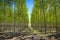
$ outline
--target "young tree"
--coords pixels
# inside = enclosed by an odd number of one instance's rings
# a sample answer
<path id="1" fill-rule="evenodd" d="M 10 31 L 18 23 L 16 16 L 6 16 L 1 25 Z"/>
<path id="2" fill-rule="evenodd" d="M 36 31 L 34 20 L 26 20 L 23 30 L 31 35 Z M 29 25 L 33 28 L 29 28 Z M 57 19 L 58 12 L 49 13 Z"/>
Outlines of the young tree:
<path id="1" fill-rule="evenodd" d="M 16 12 L 17 16 L 16 14 L 16 20 L 18 23 L 18 27 L 20 28 L 19 31 L 20 32 L 26 28 L 28 27 L 28 16 L 26 4 L 26 0 L 17 0 L 16 3 Z"/>
<path id="2" fill-rule="evenodd" d="M 53 29 L 53 31 L 57 31 L 58 25 L 58 19 L 59 21 L 58 17 L 59 11 L 58 13 L 59 9 L 58 10 L 59 6 L 59 2 L 58 1 L 60 0 L 34 0 L 34 6 L 31 16 L 31 24 L 33 25 L 31 25 L 34 29 L 39 30 L 40 27 L 41 30 L 40 31 L 46 32 L 44 33 L 47 34 L 45 33 L 49 31 L 51 32 Z M 39 27 L 36 25 L 41 25 Z M 43 25 L 44 25 L 44 26 L 43 27 Z"/>

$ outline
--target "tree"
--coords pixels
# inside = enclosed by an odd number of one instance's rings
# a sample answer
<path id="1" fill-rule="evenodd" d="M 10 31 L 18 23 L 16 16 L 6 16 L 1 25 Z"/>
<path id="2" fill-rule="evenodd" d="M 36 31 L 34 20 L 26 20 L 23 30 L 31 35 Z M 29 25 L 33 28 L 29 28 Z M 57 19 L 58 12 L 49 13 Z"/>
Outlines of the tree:
<path id="1" fill-rule="evenodd" d="M 58 24 L 59 22 L 58 22 L 59 19 L 58 19 L 58 14 L 60 13 L 58 12 L 60 8 L 59 8 L 59 2 L 58 2 L 59 0 L 34 0 L 34 8 L 33 8 L 32 14 L 31 14 L 31 23 L 32 25 L 31 25 L 34 29 L 39 31 L 40 28 L 40 32 L 42 32 L 42 31 L 45 32 L 46 35 L 46 31 L 47 33 L 51 33 L 52 32 L 52 30 L 56 32 L 57 29 L 58 28 Z M 34 26 L 34 24 L 36 25 Z M 37 10 L 39 10 L 37 11 Z M 37 25 L 39 25 L 37 26 Z M 59 8 L 59 9 L 58 8 Z M 34 18 L 34 19 L 33 19 Z M 39 27 L 38 27 L 39 26 Z"/>
<path id="2" fill-rule="evenodd" d="M 16 21 L 18 24 L 19 29 L 20 27 L 19 32 L 21 32 L 23 30 L 28 27 L 28 15 L 26 5 L 26 0 L 17 0 L 16 3 Z"/>

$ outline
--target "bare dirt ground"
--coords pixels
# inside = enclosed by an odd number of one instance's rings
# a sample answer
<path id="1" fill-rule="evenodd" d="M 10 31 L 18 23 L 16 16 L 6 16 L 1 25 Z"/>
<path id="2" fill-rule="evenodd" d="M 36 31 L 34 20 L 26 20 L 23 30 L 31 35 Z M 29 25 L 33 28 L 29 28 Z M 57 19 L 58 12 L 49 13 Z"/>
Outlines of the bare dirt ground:
<path id="1" fill-rule="evenodd" d="M 4 38 L 3 36 L 0 36 L 0 40 L 60 40 L 60 36 L 57 35 L 57 36 L 55 35 L 56 37 L 54 37 L 53 35 L 49 35 L 49 36 L 43 36 L 43 37 L 37 34 L 25 35 L 25 36 L 21 35 L 20 36 L 13 36 L 13 37 L 10 37 L 9 36 Z M 57 37 L 57 38 L 56 38 Z"/>

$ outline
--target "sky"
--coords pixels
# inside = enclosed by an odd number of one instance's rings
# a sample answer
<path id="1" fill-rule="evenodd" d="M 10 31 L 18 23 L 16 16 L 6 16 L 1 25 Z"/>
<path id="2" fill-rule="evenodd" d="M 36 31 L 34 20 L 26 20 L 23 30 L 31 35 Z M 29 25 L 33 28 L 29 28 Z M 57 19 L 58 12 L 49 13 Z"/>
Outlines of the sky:
<path id="1" fill-rule="evenodd" d="M 30 19 L 33 7 L 33 1 L 35 0 L 26 0 L 26 4 L 28 11 L 29 21 Z M 14 4 L 12 5 L 13 7 L 14 10 Z"/>
<path id="2" fill-rule="evenodd" d="M 30 17 L 32 12 L 33 6 L 33 0 L 26 0 L 26 4 L 28 11 L 29 19 Z"/>

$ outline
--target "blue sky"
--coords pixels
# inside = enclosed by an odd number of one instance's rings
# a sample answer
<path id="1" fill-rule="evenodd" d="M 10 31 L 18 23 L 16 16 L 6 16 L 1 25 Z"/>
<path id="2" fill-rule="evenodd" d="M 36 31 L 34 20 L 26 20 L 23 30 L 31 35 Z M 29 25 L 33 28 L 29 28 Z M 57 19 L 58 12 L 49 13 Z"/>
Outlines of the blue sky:
<path id="1" fill-rule="evenodd" d="M 32 12 L 33 6 L 33 0 L 26 0 L 26 5 L 28 9 L 28 14 L 30 19 L 30 17 Z"/>
<path id="2" fill-rule="evenodd" d="M 29 20 L 30 20 L 31 15 L 33 7 L 33 1 L 35 0 L 26 0 L 26 5 L 28 10 Z M 12 5 L 13 7 L 14 10 L 14 4 Z"/>

